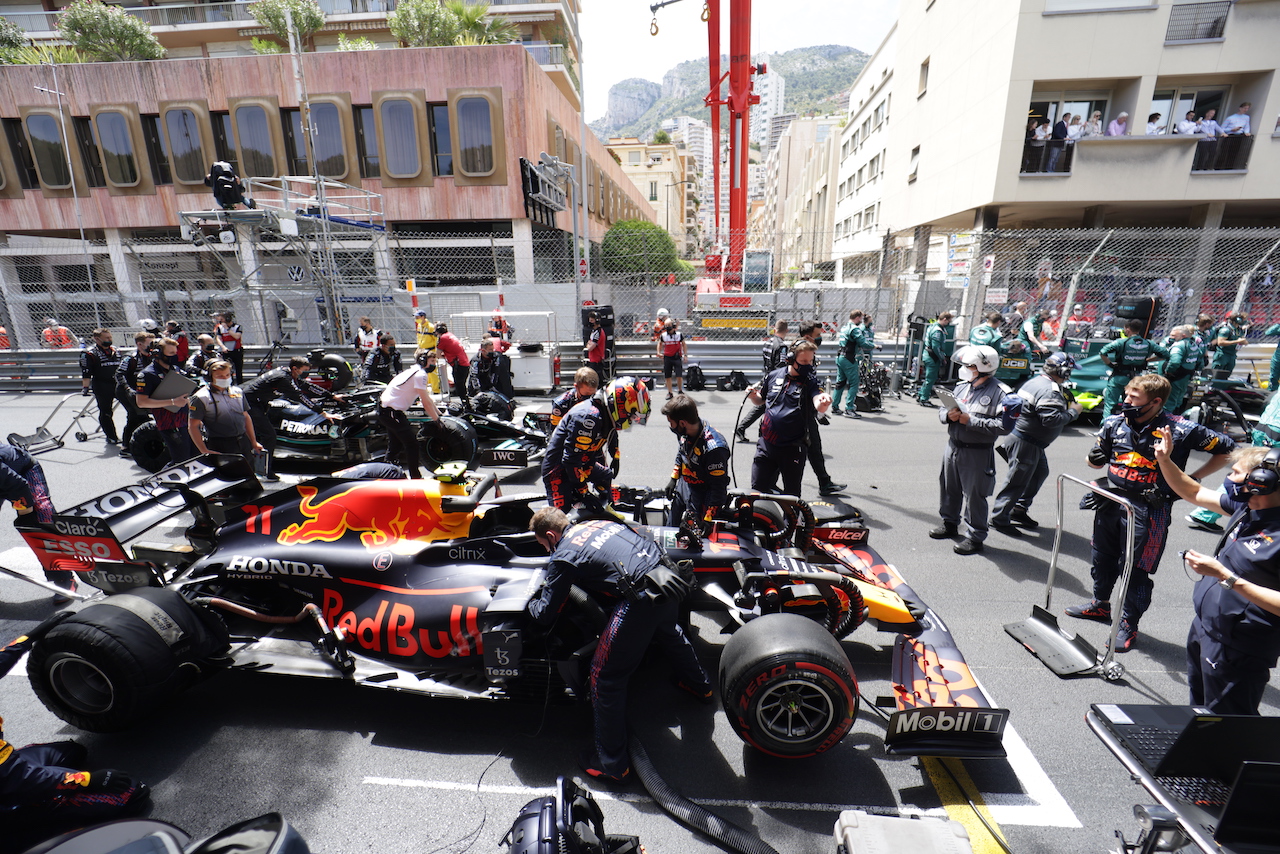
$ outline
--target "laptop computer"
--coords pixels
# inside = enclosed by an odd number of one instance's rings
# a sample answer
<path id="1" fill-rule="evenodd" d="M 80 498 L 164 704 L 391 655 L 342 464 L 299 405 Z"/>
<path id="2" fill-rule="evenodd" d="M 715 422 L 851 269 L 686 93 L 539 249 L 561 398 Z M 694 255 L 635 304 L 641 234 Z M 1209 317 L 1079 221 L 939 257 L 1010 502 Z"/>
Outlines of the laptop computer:
<path id="1" fill-rule="evenodd" d="M 1091 708 L 1103 723 L 1140 762 L 1148 770 L 1158 777 L 1199 777 L 1215 779 L 1224 783 L 1235 779 L 1242 764 L 1248 760 L 1280 763 L 1280 717 L 1215 715 L 1204 707 L 1112 704 L 1095 704 Z"/>
<path id="2" fill-rule="evenodd" d="M 1262 854 L 1266 852 L 1280 852 L 1280 821 L 1276 820 L 1276 805 L 1280 800 L 1280 763 L 1245 761 L 1241 767 L 1216 826 L 1212 828 L 1214 840 L 1229 850 L 1243 854 Z"/>

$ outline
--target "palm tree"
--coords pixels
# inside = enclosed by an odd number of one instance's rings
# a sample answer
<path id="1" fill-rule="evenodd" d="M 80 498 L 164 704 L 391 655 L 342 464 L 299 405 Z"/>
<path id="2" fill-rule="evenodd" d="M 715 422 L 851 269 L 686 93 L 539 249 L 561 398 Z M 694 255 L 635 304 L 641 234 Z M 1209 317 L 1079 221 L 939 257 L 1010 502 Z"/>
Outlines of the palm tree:
<path id="1" fill-rule="evenodd" d="M 486 2 L 469 3 L 465 0 L 445 0 L 443 5 L 457 17 L 461 25 L 461 32 L 456 43 L 460 45 L 474 45 L 505 44 L 520 40 L 520 30 L 504 17 L 491 17 L 488 12 L 489 6 Z"/>

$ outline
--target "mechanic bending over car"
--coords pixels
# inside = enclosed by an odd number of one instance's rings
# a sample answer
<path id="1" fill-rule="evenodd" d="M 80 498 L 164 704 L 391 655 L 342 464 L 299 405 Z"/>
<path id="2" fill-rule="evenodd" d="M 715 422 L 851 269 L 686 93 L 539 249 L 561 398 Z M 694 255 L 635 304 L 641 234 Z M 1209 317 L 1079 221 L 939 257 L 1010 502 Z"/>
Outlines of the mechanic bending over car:
<path id="1" fill-rule="evenodd" d="M 1163 403 L 1171 391 L 1167 377 L 1146 373 L 1128 381 L 1120 414 L 1105 417 L 1087 461 L 1093 469 L 1106 468 L 1107 488 L 1130 501 L 1134 509 L 1134 564 L 1116 643 L 1116 652 L 1127 652 L 1136 644 L 1138 623 L 1152 601 L 1153 579 L 1165 546 L 1172 504 L 1177 497 L 1157 466 L 1155 448 L 1157 430 L 1170 432 L 1172 444 L 1171 457 L 1179 467 L 1184 467 L 1193 449 L 1213 455 L 1193 474 L 1197 480 L 1223 467 L 1236 442 L 1197 423 L 1163 412 Z M 1091 576 L 1093 580 L 1093 599 L 1065 609 L 1066 615 L 1109 623 L 1112 617 L 1111 593 L 1122 572 L 1128 518 L 1124 506 L 1089 492 L 1081 503 L 1081 509 L 1094 509 Z"/>
<path id="2" fill-rule="evenodd" d="M 558 425 L 565 415 L 577 404 L 592 397 L 597 392 L 599 385 L 598 375 L 592 368 L 581 367 L 574 374 L 573 386 L 553 401 L 550 416 L 550 423 L 553 428 Z M 609 434 L 607 445 L 607 451 L 602 449 L 602 455 L 605 463 L 616 478 L 620 468 L 620 446 L 617 430 Z"/>
<path id="3" fill-rule="evenodd" d="M 541 589 L 526 606 L 531 616 L 539 625 L 550 625 L 562 609 L 574 585 L 613 608 L 591 662 L 589 687 L 594 719 L 594 745 L 578 761 L 588 776 L 608 782 L 630 782 L 630 771 L 626 719 L 628 683 L 654 639 L 675 665 L 674 684 L 704 703 L 712 702 L 712 684 L 678 622 L 679 604 L 692 587 L 657 544 L 629 526 L 613 521 L 596 519 L 570 526 L 567 516 L 555 507 L 544 507 L 535 512 L 529 527 L 537 540 L 551 554 Z"/>
<path id="4" fill-rule="evenodd" d="M 266 449 L 267 455 L 265 480 L 278 482 L 279 478 L 274 469 L 274 456 L 277 434 L 267 414 L 270 401 L 280 398 L 305 406 L 330 421 L 336 420 L 336 415 L 322 411 L 320 400 L 342 400 L 342 398 L 312 384 L 304 382 L 312 369 L 308 358 L 295 356 L 290 358 L 288 367 L 274 368 L 258 376 L 243 386 L 244 397 L 247 402 L 256 440 Z"/>
<path id="5" fill-rule="evenodd" d="M 6 500 L 12 503 L 17 515 L 13 524 L 19 528 L 35 524 L 52 525 L 55 512 L 49 493 L 47 481 L 39 462 L 23 448 L 0 442 L 0 501 Z M 45 579 L 58 586 L 73 591 L 76 587 L 74 571 L 44 570 Z M 55 596 L 54 604 L 60 605 L 70 601 L 69 597 Z"/>
<path id="6" fill-rule="evenodd" d="M 169 373 L 180 366 L 177 359 L 178 345 L 174 339 L 162 338 L 151 344 L 151 362 L 138 374 L 136 404 L 143 410 L 151 410 L 160 436 L 174 464 L 184 461 L 196 455 L 187 430 L 187 408 L 191 399 L 186 395 L 168 399 L 156 399 L 152 396 Z M 166 408 L 171 406 L 182 407 L 176 411 Z"/>
<path id="7" fill-rule="evenodd" d="M 199 453 L 239 454 L 251 462 L 253 452 L 265 450 L 255 437 L 253 425 L 242 389 L 232 384 L 233 365 L 224 360 L 214 360 L 207 365 L 211 384 L 192 394 L 188 419 L 188 430 L 192 441 Z"/>
<path id="8" fill-rule="evenodd" d="M 436 370 L 436 356 L 434 351 L 419 351 L 415 356 L 415 364 L 396 375 L 388 384 L 379 398 L 378 420 L 388 432 L 387 461 L 405 467 L 410 478 L 422 478 L 417 432 L 407 419 L 407 410 L 416 400 L 420 400 L 427 415 L 438 422 L 440 415 L 429 389 L 428 375 Z"/>
<path id="9" fill-rule="evenodd" d="M 690 527 L 703 536 L 709 533 L 714 519 L 726 500 L 730 482 L 729 471 L 730 449 L 722 434 L 699 417 L 697 403 L 682 392 L 665 404 L 662 411 L 672 432 L 679 438 L 674 468 L 665 493 L 671 500 L 666 525 L 677 528 L 687 519 Z"/>
<path id="10" fill-rule="evenodd" d="M 1200 575 L 1193 592 L 1195 612 L 1187 640 L 1187 663 L 1191 705 L 1207 707 L 1216 714 L 1258 715 L 1260 702 L 1280 650 L 1280 448 L 1243 446 L 1230 454 L 1232 469 L 1226 480 L 1226 495 L 1202 486 L 1183 472 L 1171 457 L 1174 445 L 1164 429 L 1153 447 L 1161 473 L 1178 496 L 1207 509 L 1234 514 L 1212 557 L 1193 550 L 1183 552 L 1184 563 Z"/>
<path id="11" fill-rule="evenodd" d="M 633 422 L 645 425 L 650 411 L 649 394 L 644 382 L 633 377 L 625 376 L 610 381 L 604 389 L 573 407 L 552 431 L 541 465 L 541 475 L 550 505 L 562 509 L 568 508 L 586 497 L 586 488 L 589 482 L 602 494 L 607 493 L 612 483 L 613 472 L 601 462 L 602 449 L 616 431 L 628 429 Z"/>
<path id="12" fill-rule="evenodd" d="M 75 741 L 34 744 L 19 749 L 5 740 L 0 717 L 0 827 L 4 828 L 6 849 L 23 850 L 43 840 L 72 829 L 117 819 L 139 812 L 147 805 L 150 789 L 121 771 L 110 769 L 85 771 L 88 751 Z M 0 650 L 0 678 L 8 673 L 34 643 L 24 635 Z"/>

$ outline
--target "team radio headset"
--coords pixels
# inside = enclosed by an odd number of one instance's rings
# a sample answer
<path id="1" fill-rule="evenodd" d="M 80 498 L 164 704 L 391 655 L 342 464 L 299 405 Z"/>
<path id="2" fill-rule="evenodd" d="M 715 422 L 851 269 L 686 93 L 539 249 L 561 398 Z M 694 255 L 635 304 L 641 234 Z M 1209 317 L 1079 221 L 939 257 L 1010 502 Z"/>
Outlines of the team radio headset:
<path id="1" fill-rule="evenodd" d="M 1280 445 L 1271 448 L 1262 462 L 1247 473 L 1240 485 L 1239 494 L 1243 496 L 1263 496 L 1273 494 L 1280 485 Z M 1218 581 L 1219 585 L 1230 591 L 1241 578 L 1232 572 Z M 1186 552 L 1180 553 L 1185 561 Z"/>

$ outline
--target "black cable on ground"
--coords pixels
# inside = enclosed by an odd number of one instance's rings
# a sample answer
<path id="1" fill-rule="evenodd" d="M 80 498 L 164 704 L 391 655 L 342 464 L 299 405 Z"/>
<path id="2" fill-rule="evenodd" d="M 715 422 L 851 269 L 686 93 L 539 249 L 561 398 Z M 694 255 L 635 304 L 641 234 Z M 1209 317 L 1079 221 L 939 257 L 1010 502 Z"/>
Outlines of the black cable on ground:
<path id="1" fill-rule="evenodd" d="M 760 839 L 734 824 L 687 799 L 672 788 L 662 779 L 633 729 L 629 742 L 632 765 L 646 791 L 665 812 L 681 824 L 701 833 L 726 850 L 743 854 L 779 854 L 776 850 Z"/>
<path id="2" fill-rule="evenodd" d="M 737 444 L 738 426 L 750 392 L 748 392 L 748 395 L 744 395 L 735 419 L 734 432 L 734 437 L 731 441 L 730 450 L 730 467 L 733 484 L 733 488 L 737 490 L 736 473 L 736 469 L 734 465 L 734 458 Z"/>

